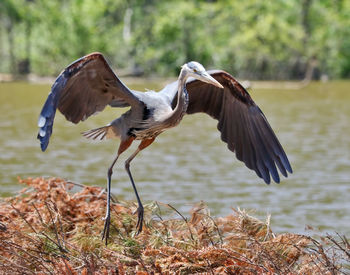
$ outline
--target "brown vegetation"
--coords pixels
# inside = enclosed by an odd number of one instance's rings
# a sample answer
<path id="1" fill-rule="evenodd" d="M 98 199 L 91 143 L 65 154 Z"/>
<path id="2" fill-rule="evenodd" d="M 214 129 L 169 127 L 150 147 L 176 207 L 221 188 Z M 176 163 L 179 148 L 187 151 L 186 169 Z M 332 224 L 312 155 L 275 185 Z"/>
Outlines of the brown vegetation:
<path id="1" fill-rule="evenodd" d="M 224 218 L 212 218 L 207 208 L 201 203 L 192 209 L 190 219 L 186 219 L 173 206 L 154 203 L 145 206 L 146 223 L 143 231 L 139 236 L 135 236 L 135 227 L 137 216 L 132 214 L 136 209 L 136 204 L 113 202 L 111 238 L 107 248 L 101 240 L 101 234 L 106 201 L 103 189 L 99 187 L 82 186 L 59 179 L 34 178 L 19 181 L 28 186 L 16 196 L 0 202 L 0 274 L 198 274 L 337 274 L 344 273 L 349 269 L 350 257 L 350 245 L 346 238 L 338 235 L 337 237 L 327 236 L 316 239 L 307 236 L 289 233 L 277 235 L 273 234 L 268 222 L 262 222 L 239 210 L 234 210 L 232 214 Z M 169 218 L 173 213 L 179 218 Z"/>

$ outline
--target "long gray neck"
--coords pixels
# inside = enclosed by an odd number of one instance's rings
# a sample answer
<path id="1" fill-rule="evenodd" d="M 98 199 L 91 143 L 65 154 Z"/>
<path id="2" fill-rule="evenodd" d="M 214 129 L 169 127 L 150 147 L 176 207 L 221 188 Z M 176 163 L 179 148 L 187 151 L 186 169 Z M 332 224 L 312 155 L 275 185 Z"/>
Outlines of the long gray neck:
<path id="1" fill-rule="evenodd" d="M 173 116 L 175 117 L 180 115 L 182 119 L 183 114 L 186 112 L 188 103 L 188 96 L 186 88 L 186 83 L 188 76 L 187 71 L 183 69 L 182 69 L 180 73 L 178 81 L 177 96 L 177 103 L 175 108 L 173 112 Z"/>
<path id="2" fill-rule="evenodd" d="M 176 106 L 174 110 L 174 114 L 179 112 L 180 113 L 184 111 L 185 113 L 187 109 L 187 98 L 188 96 L 186 88 L 186 83 L 188 76 L 187 71 L 183 69 L 182 69 L 180 73 L 177 88 L 177 102 Z"/>
<path id="3" fill-rule="evenodd" d="M 186 88 L 186 81 L 189 76 L 188 75 L 185 69 L 182 69 L 179 76 L 178 80 L 177 97 L 177 102 L 176 106 L 173 111 L 170 115 L 166 120 L 166 124 L 173 126 L 177 125 L 179 123 L 186 112 L 188 104 L 188 94 Z"/>

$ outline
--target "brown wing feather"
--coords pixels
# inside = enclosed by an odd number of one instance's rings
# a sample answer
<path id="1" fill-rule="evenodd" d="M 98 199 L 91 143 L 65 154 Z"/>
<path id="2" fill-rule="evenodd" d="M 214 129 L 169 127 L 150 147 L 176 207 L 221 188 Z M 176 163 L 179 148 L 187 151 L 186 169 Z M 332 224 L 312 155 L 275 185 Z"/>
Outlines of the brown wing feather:
<path id="1" fill-rule="evenodd" d="M 280 181 L 276 166 L 276 164 L 282 174 L 287 177 L 287 171 L 293 173 L 288 159 L 282 147 L 261 110 L 254 102 L 247 91 L 229 74 L 223 71 L 209 72 L 213 77 L 223 85 L 225 89 L 221 89 L 209 84 L 196 80 L 190 81 L 187 85 L 187 89 L 189 96 L 188 114 L 203 112 L 208 114 L 219 121 L 217 127 L 221 134 L 221 139 L 227 143 L 229 150 L 235 153 L 237 158 L 245 163 L 247 167 L 255 171 L 258 176 L 264 179 L 265 183 L 270 183 L 270 174 L 276 183 Z"/>
<path id="2" fill-rule="evenodd" d="M 66 119 L 74 123 L 84 120 L 93 114 L 102 110 L 109 104 L 113 105 L 113 102 L 119 102 L 120 105 L 126 106 L 131 104 L 133 97 L 129 89 L 124 86 L 111 69 L 102 55 L 98 53 L 93 53 L 75 62 L 66 68 L 64 72 L 68 72 L 69 76 L 66 84 L 60 92 L 60 96 L 58 104 L 58 109 L 65 115 Z"/>
<path id="3" fill-rule="evenodd" d="M 66 118 L 66 119 L 74 123 L 84 120 L 95 113 L 103 110 L 108 104 L 114 107 L 122 107 L 129 106 L 143 110 L 144 105 L 119 79 L 114 73 L 101 53 L 92 53 L 77 60 L 67 67 L 57 78 L 40 113 L 38 125 L 40 128 L 38 136 L 43 151 L 47 148 L 52 131 L 55 114 L 57 107 Z"/>

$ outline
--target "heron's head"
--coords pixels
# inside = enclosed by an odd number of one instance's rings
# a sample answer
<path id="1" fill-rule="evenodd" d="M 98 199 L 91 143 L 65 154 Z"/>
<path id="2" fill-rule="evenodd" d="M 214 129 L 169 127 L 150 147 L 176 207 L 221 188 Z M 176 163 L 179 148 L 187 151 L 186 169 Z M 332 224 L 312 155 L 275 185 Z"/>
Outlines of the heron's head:
<path id="1" fill-rule="evenodd" d="M 192 61 L 187 63 L 182 66 L 182 70 L 185 70 L 187 74 L 187 76 L 192 77 L 199 80 L 213 85 L 220 88 L 223 88 L 223 86 L 207 72 L 203 66 L 199 63 L 195 61 Z"/>

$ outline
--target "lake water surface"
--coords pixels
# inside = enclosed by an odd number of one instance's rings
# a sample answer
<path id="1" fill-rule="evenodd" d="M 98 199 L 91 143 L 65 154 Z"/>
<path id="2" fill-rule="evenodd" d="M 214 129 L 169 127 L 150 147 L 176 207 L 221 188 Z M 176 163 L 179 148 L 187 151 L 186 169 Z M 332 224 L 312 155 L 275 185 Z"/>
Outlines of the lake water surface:
<path id="1" fill-rule="evenodd" d="M 205 115 L 186 116 L 179 126 L 160 135 L 154 144 L 140 153 L 130 166 L 142 200 L 148 202 L 155 200 L 165 203 L 170 203 L 186 215 L 194 203 L 202 200 L 207 203 L 213 215 L 220 216 L 231 213 L 231 208 L 255 209 L 255 216 L 264 219 L 267 214 L 272 214 L 271 225 L 275 232 L 295 232 L 304 233 L 305 226 L 309 225 L 324 232 L 350 234 L 350 82 L 341 81 L 325 83 L 314 83 L 301 90 L 254 90 L 249 93 L 264 112 L 286 151 L 294 170 L 292 175 L 278 184 L 267 185 L 251 171 L 236 159 L 219 137 L 219 133 L 216 129 L 216 121 Z M 22 188 L 17 182 L 17 177 L 28 177 L 49 176 L 60 177 L 84 184 L 105 186 L 107 169 L 115 155 L 118 144 L 117 140 L 94 142 L 84 139 L 79 132 L 107 124 L 126 110 L 110 108 L 80 124 L 75 125 L 65 120 L 61 114 L 57 113 L 52 137 L 47 152 L 41 152 L 37 138 L 37 118 L 49 90 L 49 85 L 37 85 L 25 83 L 0 83 L 0 196 L 10 196 Z M 132 153 L 130 149 L 120 159 L 116 166 L 112 183 L 112 192 L 120 199 L 135 200 L 134 194 L 123 164 L 128 155 Z M 151 83 L 146 83 L 140 87 L 127 83 L 131 88 L 143 90 L 145 86 L 150 89 L 160 87 Z"/>

